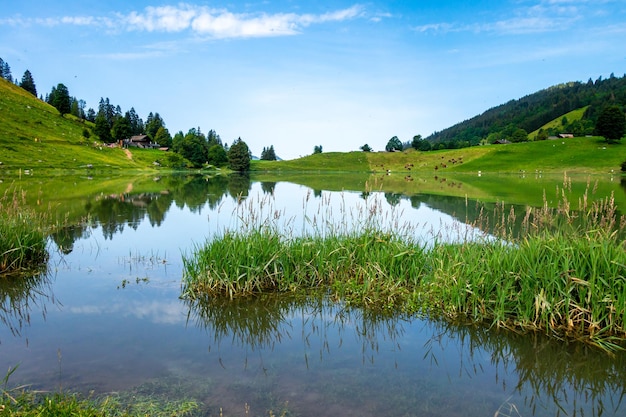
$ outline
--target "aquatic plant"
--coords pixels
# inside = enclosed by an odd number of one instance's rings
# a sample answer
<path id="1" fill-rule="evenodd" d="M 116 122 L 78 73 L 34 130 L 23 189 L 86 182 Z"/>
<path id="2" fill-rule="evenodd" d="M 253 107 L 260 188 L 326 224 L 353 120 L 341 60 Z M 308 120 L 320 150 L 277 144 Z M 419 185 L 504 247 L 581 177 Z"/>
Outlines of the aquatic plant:
<path id="1" fill-rule="evenodd" d="M 330 204 L 327 211 L 317 210 L 311 217 L 305 216 L 302 234 L 293 234 L 293 219 L 288 219 L 280 226 L 281 214 L 269 208 L 265 217 L 258 212 L 266 208 L 264 202 L 255 209 L 254 203 L 247 207 L 251 212 L 238 212 L 238 230 L 227 230 L 202 246 L 196 246 L 193 256 L 183 256 L 184 271 L 183 290 L 184 297 L 194 299 L 206 294 L 217 294 L 232 298 L 266 292 L 287 292 L 315 288 L 332 288 L 335 296 L 346 301 L 375 308 L 394 308 L 402 304 L 422 274 L 425 246 L 410 239 L 414 231 L 409 225 L 400 225 L 392 216 L 386 217 L 381 212 L 380 202 L 373 200 L 355 212 L 349 212 L 342 203 L 340 207 L 343 220 L 350 217 L 351 221 L 333 222 Z"/>
<path id="2" fill-rule="evenodd" d="M 41 214 L 37 214 L 24 204 L 25 194 L 16 192 L 10 193 L 6 192 L 0 199 L 0 275 L 32 269 L 46 262 L 48 255 L 46 248 L 46 237 Z"/>
<path id="3" fill-rule="evenodd" d="M 415 225 L 401 225 L 381 211 L 377 203 L 366 203 L 365 209 L 341 213 L 339 225 L 323 213 L 306 224 L 306 232 L 293 237 L 293 229 L 276 226 L 280 213 L 270 211 L 270 216 L 260 216 L 252 203 L 247 203 L 253 214 L 243 218 L 237 230 L 227 230 L 204 245 L 196 247 L 193 256 L 184 256 L 183 297 L 193 299 L 208 294 L 232 298 L 268 292 L 288 292 L 317 288 L 326 289 L 332 298 L 369 308 L 442 316 L 450 320 L 479 323 L 520 331 L 540 331 L 559 338 L 582 340 L 608 350 L 617 349 L 626 336 L 626 253 L 623 241 L 626 224 L 624 216 L 619 217 L 613 196 L 590 203 L 586 193 L 581 199 L 577 210 L 572 210 L 565 188 L 557 190 L 563 198 L 558 207 L 528 207 L 520 221 L 516 212 L 498 204 L 492 213 L 482 213 L 470 228 L 458 226 L 447 233 L 457 232 L 457 239 L 451 239 L 434 230 L 430 241 L 414 237 Z"/>

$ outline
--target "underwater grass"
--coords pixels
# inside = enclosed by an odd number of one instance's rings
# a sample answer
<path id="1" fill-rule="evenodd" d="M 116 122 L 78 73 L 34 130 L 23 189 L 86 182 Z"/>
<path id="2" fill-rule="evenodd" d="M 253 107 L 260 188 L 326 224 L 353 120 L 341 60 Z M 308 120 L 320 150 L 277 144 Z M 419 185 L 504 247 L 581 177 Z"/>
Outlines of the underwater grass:
<path id="1" fill-rule="evenodd" d="M 170 400 L 166 402 L 140 398 L 134 398 L 131 404 L 124 404 L 112 395 L 100 399 L 90 398 L 85 398 L 77 394 L 62 393 L 45 394 L 29 391 L 21 391 L 17 394 L 5 392 L 0 403 L 0 415 L 20 417 L 57 417 L 61 416 L 84 417 L 141 417 L 145 416 L 160 417 L 177 417 L 192 416 L 199 407 L 195 401 L 189 400 Z"/>
<path id="2" fill-rule="evenodd" d="M 6 192 L 0 199 L 0 275 L 8 273 L 14 273 L 35 268 L 46 262 L 48 257 L 46 246 L 46 237 L 41 214 L 37 214 L 24 204 L 25 195 L 17 192 L 10 193 Z"/>
<path id="3" fill-rule="evenodd" d="M 483 232 L 467 234 L 467 228 L 457 227 L 458 239 L 451 241 L 436 233 L 429 242 L 415 238 L 415 227 L 384 222 L 378 205 L 359 211 L 353 228 L 343 224 L 338 227 L 323 216 L 316 220 L 311 231 L 295 237 L 271 219 L 260 220 L 257 213 L 238 230 L 228 230 L 203 245 L 197 246 L 192 256 L 184 256 L 183 297 L 191 299 L 208 295 L 232 298 L 270 292 L 294 292 L 313 288 L 326 290 L 332 298 L 346 303 L 374 309 L 426 314 L 451 320 L 481 324 L 522 332 L 542 332 L 561 339 L 580 340 L 610 351 L 619 348 L 626 338 L 626 247 L 623 240 L 626 224 L 624 216 L 619 217 L 613 196 L 590 203 L 586 195 L 579 201 L 578 210 L 573 210 L 564 190 L 560 190 L 564 199 L 557 207 L 529 207 L 521 218 L 501 204 L 491 213 L 483 213 L 471 226 Z"/>

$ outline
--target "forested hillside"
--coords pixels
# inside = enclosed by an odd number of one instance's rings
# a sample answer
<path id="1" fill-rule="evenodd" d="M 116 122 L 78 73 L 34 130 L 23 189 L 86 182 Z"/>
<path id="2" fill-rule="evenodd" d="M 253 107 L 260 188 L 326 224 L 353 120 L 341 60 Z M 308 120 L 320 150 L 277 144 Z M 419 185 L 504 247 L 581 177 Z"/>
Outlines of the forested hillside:
<path id="1" fill-rule="evenodd" d="M 594 133 L 596 121 L 603 108 L 609 105 L 617 105 L 623 108 L 626 104 L 626 75 L 620 78 L 612 75 L 607 79 L 598 78 L 595 82 L 590 79 L 586 82 L 571 82 L 554 86 L 492 108 L 479 115 L 429 136 L 426 140 L 441 147 L 452 148 L 476 145 L 483 141 L 493 143 L 495 139 L 520 141 L 515 139 L 541 128 L 545 124 L 574 110 L 588 106 L 581 119 L 564 123 L 565 129 L 570 133 L 580 136 Z"/>

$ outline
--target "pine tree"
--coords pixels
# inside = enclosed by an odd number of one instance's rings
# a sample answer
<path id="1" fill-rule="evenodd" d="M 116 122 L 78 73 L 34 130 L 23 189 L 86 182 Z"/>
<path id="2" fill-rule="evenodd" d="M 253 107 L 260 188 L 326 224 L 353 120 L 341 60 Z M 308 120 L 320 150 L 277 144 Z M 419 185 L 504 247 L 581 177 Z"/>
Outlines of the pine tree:
<path id="1" fill-rule="evenodd" d="M 37 92 L 34 80 L 29 70 L 26 70 L 22 78 L 20 85 L 20 87 L 34 95 L 36 98 L 37 96 Z"/>
<path id="2" fill-rule="evenodd" d="M 108 123 L 105 112 L 99 112 L 95 118 L 95 126 L 93 130 L 95 134 L 99 137 L 100 140 L 107 143 L 111 143 L 113 140 L 111 134 L 111 128 Z"/>
<path id="3" fill-rule="evenodd" d="M 112 139 L 119 142 L 125 139 L 128 139 L 131 135 L 131 128 L 130 124 L 126 118 L 122 117 L 118 117 L 115 121 L 111 130 Z"/>
<path id="4" fill-rule="evenodd" d="M 267 150 L 266 160 L 276 161 L 277 159 L 273 145 L 271 145 Z"/>
<path id="5" fill-rule="evenodd" d="M 0 58 L 0 77 L 10 82 L 13 82 L 13 79 L 11 73 L 10 67 L 8 63 L 9 62 L 4 61 Z"/>
<path id="6" fill-rule="evenodd" d="M 239 138 L 238 138 L 229 149 L 228 153 L 229 167 L 234 171 L 244 172 L 249 170 L 250 166 L 250 152 L 248 147 L 246 143 Z"/>
<path id="7" fill-rule="evenodd" d="M 96 116 L 95 110 L 93 108 L 89 108 L 86 115 L 86 120 L 87 120 L 91 122 L 95 122 Z"/>
<path id="8" fill-rule="evenodd" d="M 52 90 L 49 96 L 49 103 L 57 109 L 62 115 L 67 114 L 71 112 L 71 101 L 68 89 L 64 84 L 60 83 L 55 87 L 52 87 Z"/>
<path id="9" fill-rule="evenodd" d="M 165 127 L 165 123 L 158 113 L 152 114 L 152 111 L 149 115 L 145 125 L 145 133 L 153 140 L 155 140 L 156 135 L 160 127 Z M 194 128 L 194 133 L 199 133 L 199 129 L 196 131 Z"/>
<path id="10" fill-rule="evenodd" d="M 131 109 L 125 113 L 125 118 L 127 119 L 131 126 L 132 135 L 137 135 L 142 134 L 144 130 L 144 126 L 143 122 L 136 112 L 133 106 Z"/>

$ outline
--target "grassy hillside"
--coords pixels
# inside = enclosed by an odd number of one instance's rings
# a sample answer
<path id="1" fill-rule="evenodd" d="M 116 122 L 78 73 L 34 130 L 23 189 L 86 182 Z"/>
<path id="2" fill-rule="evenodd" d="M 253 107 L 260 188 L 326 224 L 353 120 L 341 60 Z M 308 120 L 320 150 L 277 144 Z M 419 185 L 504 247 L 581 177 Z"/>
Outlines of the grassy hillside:
<path id="1" fill-rule="evenodd" d="M 548 88 L 489 109 L 483 113 L 428 136 L 426 139 L 434 143 L 466 142 L 472 145 L 476 145 L 491 135 L 501 136 L 500 139 L 508 139 L 517 128 L 523 129 L 527 132 L 534 132 L 551 121 L 559 119 L 573 110 L 588 107 L 581 121 L 578 134 L 583 135 L 591 133 L 601 111 L 608 104 L 615 104 L 623 106 L 626 102 L 626 77 L 612 77 L 604 80 L 600 78 L 595 82 L 570 82 L 557 85 Z"/>
<path id="2" fill-rule="evenodd" d="M 528 136 L 529 140 L 534 140 L 541 129 L 546 130 L 551 129 L 555 129 L 559 130 L 564 133 L 569 133 L 565 132 L 565 128 L 562 123 L 563 117 L 567 118 L 568 122 L 572 122 L 583 118 L 585 112 L 589 106 L 586 106 L 567 113 L 564 115 L 556 118 L 542 126 L 534 131 L 529 133 Z"/>
<path id="3" fill-rule="evenodd" d="M 255 171 L 303 171 L 314 172 L 319 171 L 330 172 L 334 171 L 341 172 L 360 172 L 369 171 L 368 154 L 361 152 L 351 152 L 347 153 L 330 152 L 306 156 L 295 160 L 271 161 L 265 161 L 257 160 L 251 161 L 251 169 Z"/>
<path id="4" fill-rule="evenodd" d="M 401 174 L 408 177 L 414 172 L 441 174 L 445 172 L 535 172 L 604 173 L 620 171 L 620 165 L 626 158 L 626 145 L 621 143 L 608 145 L 600 138 L 576 138 L 570 139 L 502 145 L 477 146 L 452 150 L 425 152 L 410 150 L 403 152 L 377 152 L 321 153 L 290 161 L 252 161 L 252 170 L 259 172 L 365 172 Z M 0 173 L 10 173 L 40 170 L 65 170 L 83 172 L 87 170 L 101 171 L 154 170 L 154 161 L 165 158 L 161 151 L 136 149 L 128 150 L 106 147 L 82 135 L 92 126 L 70 116 L 62 117 L 55 108 L 37 99 L 24 90 L 0 78 Z M 567 116 L 573 120 L 581 115 L 573 113 Z"/>
<path id="5" fill-rule="evenodd" d="M 441 176 L 446 173 L 491 172 L 501 173 L 512 172 L 575 173 L 595 174 L 619 172 L 621 163 L 626 159 L 626 144 L 607 144 L 601 137 L 586 137 L 499 145 L 490 145 L 450 150 L 423 152 L 409 150 L 402 152 L 374 152 L 328 153 L 308 156 L 297 160 L 272 162 L 266 161 L 253 161 L 251 168 L 253 171 L 272 172 L 280 171 L 339 172 L 369 171 L 376 173 L 388 173 L 395 175 L 409 176 L 413 173 L 430 173 Z"/>
<path id="6" fill-rule="evenodd" d="M 63 118 L 55 108 L 39 100 L 26 91 L 3 79 L 0 79 L 0 171 L 17 171 L 47 169 L 85 169 L 89 164 L 96 170 L 143 169 L 150 168 L 155 159 L 159 157 L 158 151 L 134 152 L 130 155 L 121 149 L 104 147 L 90 139 L 83 137 L 83 130 L 91 128 L 89 123 L 80 121 L 68 115 Z"/>

